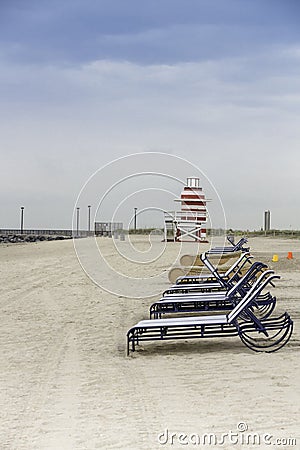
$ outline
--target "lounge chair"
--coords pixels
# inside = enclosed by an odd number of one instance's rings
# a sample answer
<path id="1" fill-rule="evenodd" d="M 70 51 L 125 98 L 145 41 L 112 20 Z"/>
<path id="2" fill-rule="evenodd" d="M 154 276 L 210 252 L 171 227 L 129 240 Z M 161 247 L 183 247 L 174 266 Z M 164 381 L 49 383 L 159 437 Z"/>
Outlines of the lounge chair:
<path id="1" fill-rule="evenodd" d="M 214 274 L 214 271 L 218 271 L 219 276 L 223 279 L 228 279 L 231 277 L 242 275 L 243 267 L 251 265 L 251 261 L 252 255 L 248 252 L 242 253 L 239 258 L 225 272 L 221 272 L 218 266 L 212 264 L 210 257 L 209 262 L 209 267 L 207 267 L 207 256 L 208 252 L 204 253 L 205 257 L 205 262 L 201 261 L 204 267 L 205 266 L 209 273 L 203 274 L 196 273 L 198 274 L 178 277 L 176 281 L 176 285 L 197 283 L 208 281 L 210 282 L 218 280 Z M 201 254 L 199 258 L 203 257 Z"/>
<path id="2" fill-rule="evenodd" d="M 253 311 L 252 307 L 261 291 L 274 279 L 281 277 L 274 275 L 274 271 L 268 271 L 263 273 L 241 301 L 228 314 L 191 317 L 180 317 L 165 319 L 143 320 L 131 327 L 127 333 L 127 355 L 135 350 L 136 346 L 141 342 L 161 340 L 172 340 L 198 338 L 227 337 L 239 336 L 242 342 L 249 348 L 254 351 L 261 352 L 273 352 L 278 350 L 286 344 L 289 340 L 293 330 L 293 322 L 287 312 L 276 318 L 261 319 L 257 318 Z"/>
<path id="3" fill-rule="evenodd" d="M 231 279 L 232 282 L 237 281 L 247 272 L 252 265 L 251 259 L 252 257 L 249 252 L 248 252 L 241 255 L 239 259 L 224 273 L 220 272 L 218 268 L 211 263 L 207 258 L 206 254 L 200 256 L 204 259 L 203 264 L 207 264 L 206 269 L 207 268 L 210 274 L 198 274 L 194 276 L 189 276 L 181 277 L 176 280 L 176 284 L 174 284 L 166 291 L 177 291 L 186 290 L 190 288 L 197 287 L 201 284 L 210 284 L 214 283 L 218 286 L 222 286 L 223 288 L 227 288 Z"/>
<path id="4" fill-rule="evenodd" d="M 170 282 L 173 283 L 175 282 L 177 278 L 187 276 L 193 276 L 199 274 L 199 266 L 203 265 L 198 255 L 183 255 L 180 260 L 180 263 L 185 267 L 173 267 L 169 270 L 168 277 Z M 232 258 L 237 258 L 241 252 L 249 251 L 249 248 L 243 248 L 243 244 L 248 241 L 243 237 L 235 246 L 227 247 L 217 247 L 210 249 L 207 253 L 211 255 L 212 257 L 217 259 L 219 267 L 227 262 Z M 223 268 L 224 272 L 228 269 Z M 219 271 L 222 271 L 221 267 Z"/>
<path id="5" fill-rule="evenodd" d="M 215 247 L 209 250 L 209 254 L 224 253 L 222 254 L 227 253 L 239 251 L 249 251 L 249 248 L 246 248 L 242 246 L 249 241 L 245 238 L 244 237 L 240 239 L 237 244 L 233 245 L 232 242 L 231 243 L 232 245 L 227 247 Z"/>
<path id="6" fill-rule="evenodd" d="M 252 285 L 252 281 L 256 279 L 258 274 L 267 269 L 269 267 L 265 264 L 257 261 L 252 264 L 246 271 L 242 272 L 236 273 L 231 277 L 224 277 L 217 272 L 215 277 L 211 279 L 207 279 L 203 281 L 199 281 L 198 283 L 187 283 L 177 284 L 172 286 L 168 288 L 163 292 L 163 296 L 174 294 L 183 294 L 203 292 L 222 291 L 228 291 L 236 285 L 241 279 L 248 280 L 248 285 Z"/>
<path id="7" fill-rule="evenodd" d="M 211 258 L 217 260 L 218 266 L 222 265 L 226 263 L 231 259 L 239 258 L 242 252 L 243 251 L 249 251 L 249 249 L 242 248 L 242 245 L 248 241 L 244 237 L 235 245 L 233 236 L 227 236 L 227 240 L 230 242 L 231 246 L 229 247 L 215 247 L 211 249 Z M 197 255 L 186 254 L 181 256 L 180 261 L 181 266 L 203 266 L 202 262 L 199 254 Z M 237 248 L 241 248 L 236 251 L 232 251 L 232 247 Z"/>
<path id="8" fill-rule="evenodd" d="M 235 260 L 239 259 L 242 253 L 241 251 L 236 251 L 238 252 L 216 253 L 211 254 L 210 259 L 214 261 L 218 267 L 228 264 L 231 260 Z M 192 267 L 199 268 L 203 267 L 203 263 L 200 258 L 199 254 L 197 255 L 185 254 L 181 256 L 180 261 L 181 266 L 188 267 Z"/>
<path id="9" fill-rule="evenodd" d="M 216 283 L 205 283 L 197 285 L 193 285 L 186 290 L 184 288 L 180 291 L 171 289 L 166 291 L 161 299 L 153 303 L 150 307 L 150 318 L 161 318 L 162 314 L 185 313 L 194 313 L 202 311 L 217 311 L 232 310 L 235 306 L 247 293 L 258 278 L 261 273 L 269 273 L 264 270 L 268 267 L 264 264 L 256 261 L 250 268 L 246 274 L 235 283 L 230 282 L 224 283 L 224 287 L 219 284 L 219 290 L 216 290 Z M 270 316 L 274 309 L 276 304 L 276 297 L 274 297 L 268 292 L 257 296 L 255 305 L 256 309 L 256 313 L 261 319 Z M 209 291 L 212 285 L 214 291 Z"/>

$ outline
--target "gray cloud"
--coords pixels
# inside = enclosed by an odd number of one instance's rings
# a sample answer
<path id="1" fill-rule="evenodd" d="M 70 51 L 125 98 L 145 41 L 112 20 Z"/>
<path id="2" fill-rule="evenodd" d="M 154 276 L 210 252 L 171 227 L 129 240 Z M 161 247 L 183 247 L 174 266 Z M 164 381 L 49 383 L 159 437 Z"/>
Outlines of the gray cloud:
<path id="1" fill-rule="evenodd" d="M 95 2 L 91 0 L 72 0 L 58 1 L 32 0 L 25 3 L 20 1 L 2 2 L 0 8 L 2 20 L 0 38 L 2 50 L 8 59 L 16 61 L 75 63 L 100 59 L 122 59 L 148 64 L 174 63 L 180 61 L 190 61 L 240 55 L 246 52 L 254 52 L 271 42 L 292 43 L 299 35 L 297 16 L 298 8 L 294 1 L 246 0 L 242 3 L 237 0 L 228 0 L 224 2 L 217 0 L 154 0 L 148 2 L 137 0 L 124 1 L 120 0 Z"/>
<path id="2" fill-rule="evenodd" d="M 80 31 L 70 48 L 61 40 L 61 53 L 55 49 L 62 35 L 62 24 L 75 35 L 73 17 L 82 12 L 82 2 L 75 2 L 69 23 L 66 19 L 68 2 L 54 2 L 49 10 L 49 2 L 32 2 L 27 9 L 22 2 L 9 7 L 5 14 L 17 24 L 24 20 L 24 27 L 37 22 L 40 27 L 49 20 L 44 33 L 38 28 L 20 39 L 22 27 L 13 36 L 3 30 L 7 40 L 2 39 L 0 83 L 1 105 L 0 111 L 1 151 L 4 162 L 1 166 L 1 199 L 3 206 L 0 219 L 2 226 L 16 226 L 20 203 L 26 203 L 33 226 L 50 226 L 55 216 L 55 226 L 67 226 L 76 196 L 84 182 L 92 172 L 113 158 L 131 153 L 158 150 L 184 156 L 200 167 L 214 183 L 224 201 L 229 225 L 233 227 L 260 228 L 263 209 L 273 210 L 273 226 L 286 227 L 288 222 L 297 229 L 300 218 L 297 208 L 299 193 L 298 177 L 299 149 L 300 45 L 292 24 L 286 35 L 274 35 L 279 18 L 277 2 L 272 15 L 274 23 L 263 31 L 262 19 L 258 20 L 260 6 L 246 3 L 250 16 L 235 11 L 233 18 L 229 16 L 238 3 L 229 1 L 229 11 L 222 20 L 220 8 L 213 17 L 213 7 L 206 5 L 204 17 L 199 16 L 197 8 L 185 13 L 181 25 L 179 12 L 182 2 L 174 2 L 174 8 L 168 17 L 166 8 L 160 18 L 153 11 L 143 20 L 128 32 L 116 24 L 121 17 L 130 29 L 133 11 L 130 7 L 116 11 L 105 1 L 95 9 L 95 17 L 111 18 L 99 35 L 94 29 Z M 75 46 L 79 39 L 87 45 L 96 37 L 95 44 L 85 52 L 84 47 Z M 97 45 L 106 45 L 105 58 L 98 58 Z M 199 41 L 205 53 L 194 50 Z M 236 51 L 240 40 L 243 54 Z M 88 17 L 91 11 L 88 7 L 84 14 Z M 148 57 L 155 48 L 155 58 Z M 52 38 L 46 43 L 47 32 Z M 252 38 L 257 32 L 258 36 L 252 43 Z M 282 22 L 290 20 L 287 14 Z M 269 2 L 262 2 L 266 9 Z M 242 24 L 248 29 L 243 33 Z M 53 28 L 56 18 L 59 23 Z"/>

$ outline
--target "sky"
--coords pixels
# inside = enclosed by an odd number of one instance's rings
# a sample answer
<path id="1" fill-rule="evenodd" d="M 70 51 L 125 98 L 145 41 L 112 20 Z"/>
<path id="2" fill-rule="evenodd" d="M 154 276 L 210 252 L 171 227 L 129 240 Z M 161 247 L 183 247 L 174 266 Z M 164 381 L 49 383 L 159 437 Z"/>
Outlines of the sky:
<path id="1" fill-rule="evenodd" d="M 87 205 L 91 204 L 93 215 L 103 194 L 101 181 L 93 194 L 79 205 L 77 198 L 88 179 L 99 169 L 117 159 L 123 158 L 114 168 L 120 173 L 137 172 L 131 154 L 164 153 L 171 155 L 164 162 L 157 156 L 157 172 L 178 176 L 178 158 L 183 158 L 195 166 L 208 178 L 221 199 L 228 228 L 253 230 L 262 228 L 264 210 L 271 210 L 271 228 L 299 229 L 300 219 L 299 197 L 300 145 L 300 3 L 295 0 L 56 0 L 0 0 L 0 142 L 1 154 L 0 177 L 0 228 L 18 228 L 20 224 L 20 207 L 25 206 L 25 228 L 71 228 L 74 205 L 81 207 L 81 228 L 87 227 Z M 149 195 L 142 195 L 126 205 L 119 190 L 111 200 L 115 209 L 121 204 L 125 222 L 131 221 L 133 204 L 141 210 L 154 205 L 158 208 L 175 209 L 173 197 L 180 194 L 181 184 L 172 187 L 172 194 L 162 194 L 170 185 L 159 184 L 161 195 L 154 195 L 152 204 Z M 161 226 L 159 216 L 139 216 L 140 226 Z M 139 176 L 131 187 L 137 191 L 150 184 Z M 97 219 L 103 221 L 111 221 L 111 211 L 103 209 Z M 193 175 L 185 167 L 182 171 L 182 179 Z M 101 169 L 100 176 L 109 178 L 109 171 Z"/>

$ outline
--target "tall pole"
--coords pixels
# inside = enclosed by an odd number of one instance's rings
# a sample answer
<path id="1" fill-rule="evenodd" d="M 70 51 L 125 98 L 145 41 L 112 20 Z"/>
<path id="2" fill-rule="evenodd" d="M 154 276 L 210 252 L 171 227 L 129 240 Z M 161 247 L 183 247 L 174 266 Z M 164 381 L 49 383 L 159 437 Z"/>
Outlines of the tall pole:
<path id="1" fill-rule="evenodd" d="M 22 205 L 21 210 L 21 220 L 20 229 L 20 233 L 23 234 L 24 217 L 24 208 Z"/>
<path id="2" fill-rule="evenodd" d="M 139 209 L 135 207 L 134 210 L 134 230 L 136 230 L 137 226 L 137 209 Z"/>
<path id="3" fill-rule="evenodd" d="M 79 213 L 80 209 L 81 208 L 77 207 L 77 218 L 76 222 L 77 238 L 79 235 Z"/>
<path id="4" fill-rule="evenodd" d="M 91 222 L 90 218 L 91 219 L 90 215 L 91 211 L 91 205 L 88 205 L 88 231 L 90 234 L 90 228 Z"/>

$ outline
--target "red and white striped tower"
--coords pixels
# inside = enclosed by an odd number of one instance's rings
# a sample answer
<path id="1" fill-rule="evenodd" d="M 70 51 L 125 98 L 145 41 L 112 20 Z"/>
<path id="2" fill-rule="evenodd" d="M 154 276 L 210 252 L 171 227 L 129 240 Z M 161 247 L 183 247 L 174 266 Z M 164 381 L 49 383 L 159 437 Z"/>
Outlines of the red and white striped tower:
<path id="1" fill-rule="evenodd" d="M 187 180 L 187 184 L 184 188 L 179 199 L 174 200 L 181 202 L 181 211 L 176 213 L 176 241 L 183 241 L 187 239 L 197 241 L 206 241 L 206 226 L 205 226 L 207 214 L 206 203 L 207 201 L 200 185 L 200 179 L 195 177 L 189 177 Z"/>

